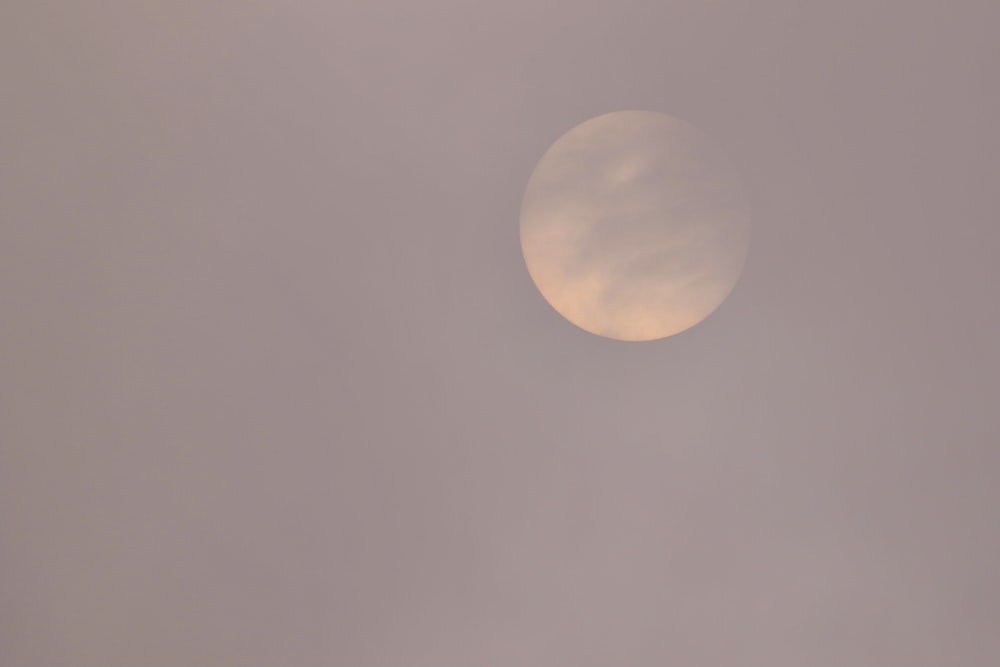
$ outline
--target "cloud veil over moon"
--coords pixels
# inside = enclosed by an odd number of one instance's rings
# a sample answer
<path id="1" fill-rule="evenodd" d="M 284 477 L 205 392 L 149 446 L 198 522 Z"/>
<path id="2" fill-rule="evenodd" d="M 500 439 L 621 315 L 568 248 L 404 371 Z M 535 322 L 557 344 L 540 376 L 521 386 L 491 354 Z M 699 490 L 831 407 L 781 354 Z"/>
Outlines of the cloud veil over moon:
<path id="1" fill-rule="evenodd" d="M 544 298 L 566 319 L 591 333 L 626 341 L 654 340 L 677 334 L 701 322 L 723 302 L 735 286 L 744 265 L 749 243 L 750 211 L 742 183 L 723 153 L 698 128 L 666 114 L 645 111 L 620 111 L 587 120 L 558 139 L 541 158 L 528 183 L 521 207 L 520 238 L 528 271 Z"/>

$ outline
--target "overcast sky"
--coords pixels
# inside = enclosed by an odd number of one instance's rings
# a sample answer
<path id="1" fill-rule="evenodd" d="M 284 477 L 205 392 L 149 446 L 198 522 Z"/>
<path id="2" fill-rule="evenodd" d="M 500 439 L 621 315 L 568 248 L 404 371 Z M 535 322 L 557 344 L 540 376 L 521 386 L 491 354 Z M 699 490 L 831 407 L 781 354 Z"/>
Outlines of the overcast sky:
<path id="1" fill-rule="evenodd" d="M 0 658 L 3 667 L 855 667 L 992 667 L 1000 663 L 1000 294 L 1000 130 L 1000 5 L 993 0 L 687 1 L 260 1 L 12 0 L 0 5 Z M 656 343 L 628 344 L 590 335 L 564 320 L 543 300 L 526 272 L 518 239 L 518 211 L 530 171 L 553 140 L 586 118 L 621 109 L 660 110 L 697 125 L 724 150 L 744 180 L 754 215 L 750 251 L 741 281 L 721 308 L 695 328 Z"/>

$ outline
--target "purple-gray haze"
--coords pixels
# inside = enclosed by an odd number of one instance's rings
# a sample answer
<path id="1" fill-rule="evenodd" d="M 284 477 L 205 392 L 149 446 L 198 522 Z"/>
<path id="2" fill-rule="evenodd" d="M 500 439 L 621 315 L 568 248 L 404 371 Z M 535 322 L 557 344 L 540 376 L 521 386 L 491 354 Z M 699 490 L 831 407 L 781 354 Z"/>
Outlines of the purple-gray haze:
<path id="1" fill-rule="evenodd" d="M 1000 232 L 1000 43 L 996 0 L 696 1 L 253 1 L 15 0 L 0 7 L 0 660 L 3 667 L 993 667 L 1000 663 Z M 587 334 L 562 319 L 540 297 L 525 269 L 518 241 L 519 202 L 532 167 L 555 138 L 586 118 L 617 109 L 656 109 L 695 123 L 725 150 L 746 182 L 755 215 L 750 254 L 741 282 L 718 311 L 694 329 L 656 343 L 626 344 Z"/>

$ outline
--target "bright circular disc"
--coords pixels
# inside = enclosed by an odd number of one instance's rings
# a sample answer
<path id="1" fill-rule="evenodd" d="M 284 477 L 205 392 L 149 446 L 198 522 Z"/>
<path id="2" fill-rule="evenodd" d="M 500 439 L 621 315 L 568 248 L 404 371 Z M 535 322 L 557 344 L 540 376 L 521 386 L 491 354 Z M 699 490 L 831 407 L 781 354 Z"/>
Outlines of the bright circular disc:
<path id="1" fill-rule="evenodd" d="M 520 239 L 527 268 L 538 289 L 553 308 L 572 323 L 594 334 L 624 341 L 652 340 L 674 335 L 701 322 L 721 304 L 736 285 L 748 251 L 750 212 L 742 183 L 723 153 L 698 128 L 666 114 L 644 111 L 622 111 L 591 118 L 562 135 L 543 155 L 527 183 L 520 215 Z"/>

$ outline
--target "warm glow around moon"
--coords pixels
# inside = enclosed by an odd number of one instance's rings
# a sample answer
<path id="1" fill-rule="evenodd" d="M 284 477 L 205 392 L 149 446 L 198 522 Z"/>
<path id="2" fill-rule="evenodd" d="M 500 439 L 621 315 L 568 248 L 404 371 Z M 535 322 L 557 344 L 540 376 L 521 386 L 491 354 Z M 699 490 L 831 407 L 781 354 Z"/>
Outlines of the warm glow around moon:
<path id="1" fill-rule="evenodd" d="M 643 111 L 622 111 L 599 116 L 580 124 L 558 139 L 541 158 L 527 185 L 521 209 L 520 230 L 522 248 L 529 273 L 546 300 L 569 321 L 594 334 L 626 341 L 654 340 L 676 334 L 701 322 L 723 302 L 736 284 L 747 255 L 750 214 L 742 184 L 723 153 L 696 127 L 665 114 Z"/>

